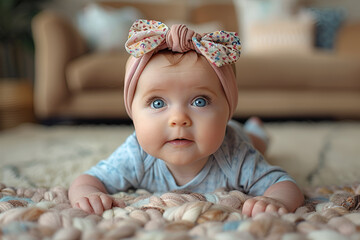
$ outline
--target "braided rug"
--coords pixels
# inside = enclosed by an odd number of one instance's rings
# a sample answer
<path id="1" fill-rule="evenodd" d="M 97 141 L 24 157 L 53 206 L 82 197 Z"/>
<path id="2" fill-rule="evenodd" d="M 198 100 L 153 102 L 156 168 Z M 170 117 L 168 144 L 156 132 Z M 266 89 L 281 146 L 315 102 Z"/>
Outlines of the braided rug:
<path id="1" fill-rule="evenodd" d="M 356 184 L 340 186 L 312 187 L 304 190 L 306 198 L 305 204 L 292 213 L 281 215 L 264 213 L 252 218 L 245 217 L 241 213 L 242 204 L 249 197 L 238 191 L 228 191 L 220 189 L 212 193 L 204 194 L 185 192 L 170 192 L 162 194 L 153 194 L 143 190 L 123 192 L 114 195 L 117 201 L 117 206 L 105 212 L 100 216 L 86 213 L 81 210 L 71 208 L 67 195 L 67 191 L 64 187 L 42 188 L 18 188 L 0 184 L 0 239 L 149 239 L 222 239 L 283 239 L 287 240 L 334 239 L 360 239 L 360 184 Z"/>

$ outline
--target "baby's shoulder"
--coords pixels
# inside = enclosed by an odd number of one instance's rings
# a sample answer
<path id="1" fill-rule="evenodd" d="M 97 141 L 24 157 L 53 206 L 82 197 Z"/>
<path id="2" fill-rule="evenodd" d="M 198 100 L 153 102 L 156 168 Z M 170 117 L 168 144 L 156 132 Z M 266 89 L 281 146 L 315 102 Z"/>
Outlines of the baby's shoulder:
<path id="1" fill-rule="evenodd" d="M 122 142 L 120 146 L 117 149 L 117 151 L 126 151 L 130 150 L 133 151 L 138 151 L 142 148 L 141 147 L 137 139 L 136 134 L 134 131 L 133 133 L 126 138 L 124 142 Z"/>
<path id="2" fill-rule="evenodd" d="M 223 141 L 220 147 L 216 153 L 215 152 L 215 157 L 221 161 L 221 162 L 225 161 L 232 162 L 234 158 L 238 158 L 239 155 L 243 153 L 248 151 L 249 140 L 244 131 L 240 123 L 232 120 L 228 123 L 226 130 L 225 136 Z"/>
<path id="3" fill-rule="evenodd" d="M 140 145 L 137 139 L 136 134 L 135 132 L 134 132 L 126 138 L 126 140 L 115 150 L 114 154 L 120 158 L 130 160 L 128 159 L 135 160 L 140 160 L 146 158 L 146 154 Z"/>
<path id="4" fill-rule="evenodd" d="M 235 175 L 241 168 L 245 162 L 252 161 L 252 159 L 256 158 L 258 153 L 253 147 L 250 142 L 250 140 L 242 126 L 242 124 L 236 121 L 232 120 L 228 123 L 224 140 L 221 146 L 218 150 L 214 155 L 216 161 L 224 173 L 228 176 L 233 176 L 235 170 Z"/>
<path id="5" fill-rule="evenodd" d="M 234 160 L 242 162 L 244 158 L 248 157 L 257 153 L 252 144 L 250 140 L 241 123 L 234 120 L 230 120 L 227 126 L 226 132 L 223 143 L 218 151 L 218 156 L 223 156 L 224 160 L 225 159 L 233 164 Z"/>
<path id="6" fill-rule="evenodd" d="M 250 143 L 250 140 L 245 131 L 242 125 L 242 124 L 237 121 L 234 120 L 230 120 L 228 123 L 226 130 L 225 138 L 224 139 L 224 143 L 230 144 L 236 146 L 238 146 L 244 143 Z"/>

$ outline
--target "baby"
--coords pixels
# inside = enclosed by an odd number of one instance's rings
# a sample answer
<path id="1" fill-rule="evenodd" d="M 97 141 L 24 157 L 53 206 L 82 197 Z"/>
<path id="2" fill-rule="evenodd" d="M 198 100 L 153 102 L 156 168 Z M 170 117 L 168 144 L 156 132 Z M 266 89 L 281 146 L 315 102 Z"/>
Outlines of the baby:
<path id="1" fill-rule="evenodd" d="M 260 212 L 277 212 L 281 214 L 293 211 L 303 203 L 303 195 L 291 177 L 281 168 L 269 165 L 262 156 L 266 148 L 266 136 L 259 120 L 255 118 L 251 119 L 245 127 L 246 133 L 240 124 L 230 119 L 237 105 L 237 89 L 235 76 L 232 65 L 240 56 L 240 42 L 236 34 L 223 31 L 200 35 L 182 25 L 175 25 L 169 28 L 161 22 L 144 20 L 137 20 L 131 28 L 126 46 L 127 51 L 131 54 L 126 67 L 124 98 L 127 112 L 133 121 L 135 132 L 106 160 L 101 161 L 84 174 L 76 178 L 69 188 L 69 198 L 73 207 L 80 208 L 87 212 L 99 214 L 115 205 L 114 199 L 109 195 L 121 191 L 125 191 L 130 188 L 139 188 L 154 192 L 165 192 L 175 190 L 185 190 L 195 192 L 212 192 L 218 188 L 235 189 L 253 196 L 244 203 L 242 213 L 253 217 Z"/>

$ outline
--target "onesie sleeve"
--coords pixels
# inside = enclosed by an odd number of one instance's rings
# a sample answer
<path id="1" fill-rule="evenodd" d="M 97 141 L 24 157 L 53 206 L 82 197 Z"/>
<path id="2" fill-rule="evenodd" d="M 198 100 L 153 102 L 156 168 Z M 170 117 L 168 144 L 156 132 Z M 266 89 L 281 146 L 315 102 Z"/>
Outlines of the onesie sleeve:
<path id="1" fill-rule="evenodd" d="M 132 187 L 137 187 L 142 178 L 144 174 L 144 165 L 143 159 L 146 157 L 144 152 L 138 143 L 136 138 L 135 133 L 128 137 L 126 141 L 109 156 L 106 160 L 102 160 L 97 164 L 91 168 L 85 173 L 93 176 L 99 179 L 104 185 L 109 193 L 112 194 L 120 191 L 124 191 Z"/>

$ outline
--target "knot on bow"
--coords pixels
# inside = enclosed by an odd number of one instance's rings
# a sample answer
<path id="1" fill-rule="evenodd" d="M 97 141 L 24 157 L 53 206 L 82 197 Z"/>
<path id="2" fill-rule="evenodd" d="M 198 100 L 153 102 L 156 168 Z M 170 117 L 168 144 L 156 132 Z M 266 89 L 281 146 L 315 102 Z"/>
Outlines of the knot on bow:
<path id="1" fill-rule="evenodd" d="M 175 52 L 186 52 L 190 50 L 196 50 L 196 46 L 194 45 L 193 38 L 194 37 L 197 39 L 201 38 L 200 34 L 196 33 L 192 30 L 188 28 L 184 25 L 180 24 L 181 25 L 173 25 L 166 35 L 166 42 L 169 50 L 171 50 Z"/>
<path id="2" fill-rule="evenodd" d="M 218 31 L 206 34 L 202 36 L 189 29 L 184 25 L 175 25 L 170 29 L 162 22 L 151 20 L 141 20 L 141 19 L 134 22 L 130 29 L 128 39 L 125 45 L 126 50 L 136 58 L 143 56 L 143 55 L 156 49 L 160 50 L 161 49 L 167 48 L 175 52 L 186 52 L 190 50 L 194 50 L 200 53 L 208 59 L 208 61 L 219 67 L 220 67 L 226 64 L 231 64 L 236 62 L 240 56 L 241 46 L 237 33 L 222 31 Z"/>

